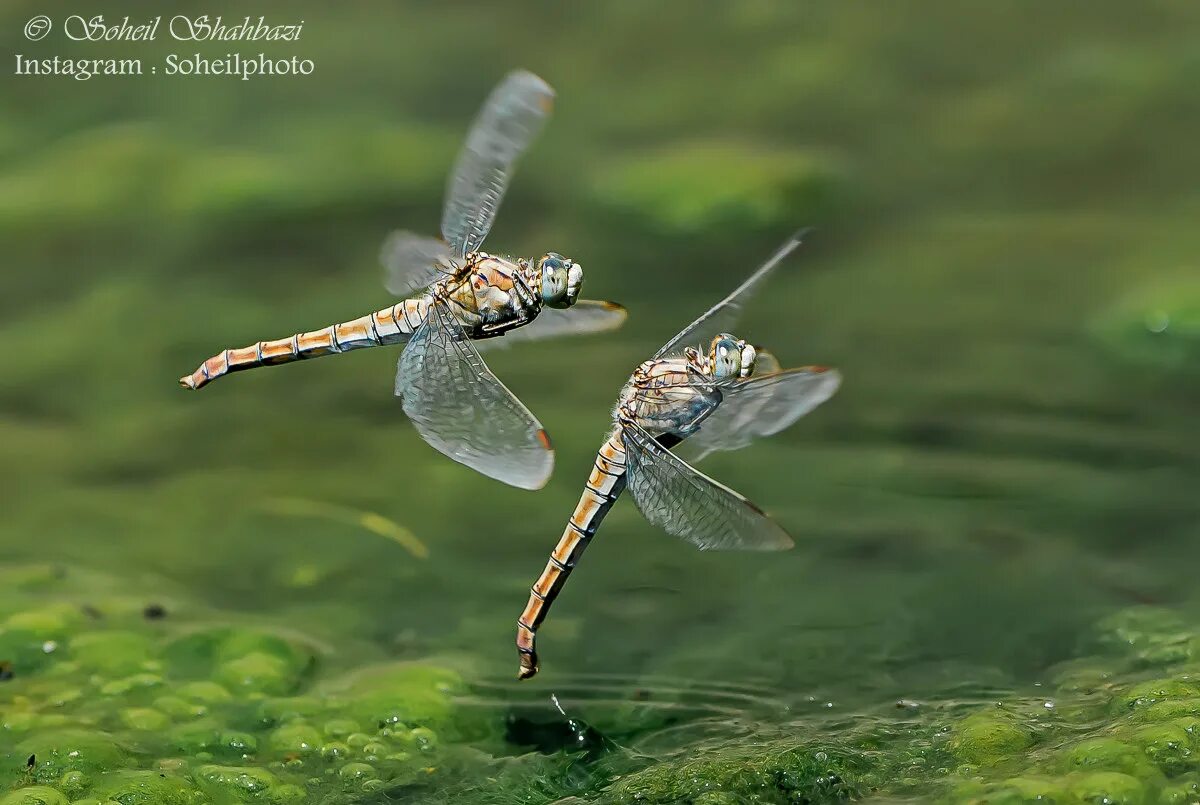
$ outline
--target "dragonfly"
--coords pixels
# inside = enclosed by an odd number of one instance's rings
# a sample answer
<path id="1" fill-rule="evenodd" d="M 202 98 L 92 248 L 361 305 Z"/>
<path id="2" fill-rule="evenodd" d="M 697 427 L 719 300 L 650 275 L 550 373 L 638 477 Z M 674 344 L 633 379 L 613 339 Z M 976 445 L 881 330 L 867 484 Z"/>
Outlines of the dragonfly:
<path id="1" fill-rule="evenodd" d="M 541 489 L 553 471 L 554 451 L 546 431 L 536 417 L 486 366 L 476 345 L 521 341 L 610 330 L 622 325 L 627 312 L 617 303 L 579 299 L 583 276 L 582 265 L 553 251 L 535 259 L 498 256 L 481 251 L 517 162 L 542 129 L 554 103 L 554 92 L 546 82 L 528 71 L 514 71 L 491 92 L 473 124 L 449 178 L 439 239 L 399 230 L 387 237 L 381 252 L 386 289 L 401 301 L 350 321 L 218 353 L 179 380 L 182 387 L 197 389 L 228 373 L 376 346 L 402 344 L 393 389 L 420 436 L 438 451 L 488 477 L 525 489 Z"/>
<path id="2" fill-rule="evenodd" d="M 613 415 L 613 427 L 598 452 L 581 497 L 545 567 L 531 589 L 529 600 L 518 621 L 516 642 L 520 661 L 519 679 L 529 679 L 540 670 L 535 644 L 536 632 L 613 504 L 626 488 L 646 520 L 700 549 L 782 550 L 794 545 L 790 536 L 758 507 L 740 494 L 699 471 L 692 465 L 714 451 L 737 450 L 762 437 L 777 433 L 832 396 L 841 382 L 838 371 L 818 365 L 784 370 L 774 356 L 729 333 L 746 301 L 802 240 L 798 233 L 731 293 L 668 341 L 652 358 L 638 366 L 621 391 Z"/>

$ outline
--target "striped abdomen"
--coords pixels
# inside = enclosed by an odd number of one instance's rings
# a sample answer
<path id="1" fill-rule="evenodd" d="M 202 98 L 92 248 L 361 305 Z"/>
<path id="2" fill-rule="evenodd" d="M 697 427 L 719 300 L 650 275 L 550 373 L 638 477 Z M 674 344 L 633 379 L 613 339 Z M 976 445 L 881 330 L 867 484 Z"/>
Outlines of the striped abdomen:
<path id="1" fill-rule="evenodd" d="M 310 332 L 297 334 L 287 338 L 262 342 L 239 349 L 228 349 L 208 359 L 193 372 L 180 378 L 180 385 L 196 390 L 216 378 L 231 372 L 267 365 L 284 363 L 357 349 L 406 342 L 425 319 L 430 301 L 429 295 L 402 300 L 395 305 L 357 319 Z"/>
<path id="2" fill-rule="evenodd" d="M 527 679 L 538 672 L 538 661 L 535 649 L 535 633 L 602 520 L 625 487 L 626 456 L 617 428 L 599 451 L 585 489 L 565 529 L 544 570 L 532 587 L 529 600 L 518 622 L 516 643 L 520 659 L 519 679 Z"/>

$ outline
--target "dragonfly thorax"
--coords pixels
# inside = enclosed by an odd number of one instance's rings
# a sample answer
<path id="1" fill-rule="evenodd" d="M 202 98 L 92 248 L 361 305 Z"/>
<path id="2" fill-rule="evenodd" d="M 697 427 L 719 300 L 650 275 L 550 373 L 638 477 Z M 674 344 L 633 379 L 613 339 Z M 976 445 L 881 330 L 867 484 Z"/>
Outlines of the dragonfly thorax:
<path id="1" fill-rule="evenodd" d="M 729 382 L 747 378 L 753 373 L 757 358 L 756 348 L 741 339 L 722 333 L 713 339 L 706 354 L 693 347 L 684 348 L 681 355 L 646 361 L 637 368 L 622 392 L 617 405 L 616 416 L 634 420 L 652 433 L 673 432 L 682 435 L 687 433 L 722 401 L 721 388 Z"/>
<path id="2" fill-rule="evenodd" d="M 694 350 L 685 350 L 685 355 L 646 361 L 637 368 L 620 395 L 614 418 L 632 420 L 653 434 L 670 432 L 683 433 L 720 402 L 719 395 L 714 396 L 712 387 L 703 378 L 710 377 L 707 358 Z"/>
<path id="3" fill-rule="evenodd" d="M 465 264 L 455 276 L 441 285 L 437 292 L 449 302 L 459 321 L 477 338 L 499 335 L 508 330 L 527 323 L 537 316 L 541 302 L 524 274 L 524 261 L 517 261 L 480 252 L 467 255 Z"/>

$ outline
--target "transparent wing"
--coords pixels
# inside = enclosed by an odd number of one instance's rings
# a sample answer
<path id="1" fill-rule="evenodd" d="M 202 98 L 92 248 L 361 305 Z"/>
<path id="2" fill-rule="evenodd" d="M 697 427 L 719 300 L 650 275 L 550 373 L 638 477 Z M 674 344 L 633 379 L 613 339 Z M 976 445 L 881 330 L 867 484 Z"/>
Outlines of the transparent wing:
<path id="1" fill-rule="evenodd" d="M 449 180 L 441 233 L 459 258 L 480 247 L 492 225 L 516 161 L 540 132 L 552 108 L 554 92 L 540 77 L 526 71 L 515 71 L 507 76 L 491 93 L 472 127 Z"/>
<path id="2" fill-rule="evenodd" d="M 380 253 L 380 260 L 385 270 L 384 284 L 388 291 L 397 296 L 404 296 L 414 291 L 422 289 L 439 280 L 455 273 L 458 266 L 452 258 L 449 245 L 441 239 L 418 235 L 408 231 L 399 230 L 391 233 L 385 240 Z"/>
<path id="3" fill-rule="evenodd" d="M 687 439 L 679 451 L 689 461 L 698 462 L 712 452 L 741 449 L 759 438 L 771 435 L 788 427 L 801 417 L 831 397 L 841 383 L 838 371 L 818 367 L 805 367 L 759 375 L 722 387 L 722 403 L 699 425 L 699 430 Z M 765 363 L 761 354 L 759 364 Z"/>
<path id="4" fill-rule="evenodd" d="M 781 550 L 792 546 L 793 542 L 786 532 L 743 496 L 701 473 L 672 453 L 636 423 L 623 423 L 623 440 L 627 455 L 627 484 L 634 501 L 649 522 L 702 549 Z"/>
<path id="5" fill-rule="evenodd" d="M 574 335 L 595 333 L 616 329 L 624 323 L 628 313 L 623 307 L 615 303 L 602 301 L 581 300 L 568 309 L 558 309 L 543 307 L 532 322 L 507 332 L 501 337 L 480 341 L 477 346 L 481 350 L 507 346 L 515 343 Z"/>
<path id="6" fill-rule="evenodd" d="M 686 346 L 701 346 L 706 350 L 713 337 L 722 332 L 729 332 L 735 324 L 745 304 L 780 263 L 785 258 L 801 244 L 805 230 L 794 235 L 769 259 L 735 290 L 672 338 L 655 354 L 654 359 L 681 352 Z"/>
<path id="7" fill-rule="evenodd" d="M 755 375 L 764 375 L 773 374 L 782 371 L 782 366 L 776 356 L 772 353 L 766 350 L 758 349 L 756 356 Z"/>
<path id="8" fill-rule="evenodd" d="M 554 454 L 545 430 L 528 409 L 491 373 L 467 336 L 440 302 L 431 306 L 428 318 L 418 329 L 400 356 L 394 392 L 402 398 L 403 408 L 422 437 L 441 453 L 487 476 L 519 488 L 539 489 L 546 483 L 553 469 Z"/>

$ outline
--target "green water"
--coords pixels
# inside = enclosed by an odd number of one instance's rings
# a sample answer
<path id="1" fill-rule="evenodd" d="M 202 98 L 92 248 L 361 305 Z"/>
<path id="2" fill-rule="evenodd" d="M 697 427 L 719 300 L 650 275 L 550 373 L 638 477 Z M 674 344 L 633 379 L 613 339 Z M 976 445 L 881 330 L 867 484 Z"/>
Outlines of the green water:
<path id="1" fill-rule="evenodd" d="M 1188 801 L 1200 779 L 1199 686 L 1200 435 L 1196 423 L 1200 375 L 1199 11 L 1186 1 L 1080 7 L 746 3 L 708 10 L 625 2 L 570 10 L 537 3 L 337 9 L 303 2 L 269 15 L 306 20 L 301 42 L 240 49 L 313 59 L 314 75 L 255 81 L 157 76 L 80 80 L 4 75 L 0 122 L 0 227 L 6 254 L 0 302 L 0 656 L 16 673 L 0 685 L 0 780 L 26 801 L 211 802 L 769 802 L 1049 796 L 1061 801 Z M 390 392 L 396 352 L 376 349 L 231 377 L 193 394 L 174 382 L 213 352 L 350 318 L 386 305 L 374 252 L 391 227 L 436 231 L 445 174 L 478 103 L 503 72 L 521 65 L 544 75 L 560 93 L 554 119 L 519 170 L 487 248 L 523 255 L 559 250 L 586 266 L 586 295 L 625 303 L 631 320 L 618 334 L 489 353 L 489 364 L 544 422 L 558 447 L 555 477 L 537 494 L 504 487 L 444 459 L 417 438 Z M 619 502 L 540 633 L 543 674 L 517 685 L 514 622 L 579 493 L 618 389 L 634 367 L 805 223 L 817 230 L 746 314 L 740 333 L 791 363 L 839 366 L 845 383 L 834 399 L 789 430 L 742 452 L 711 457 L 704 470 L 761 504 L 797 538 L 785 555 L 701 554 L 648 526 L 628 501 Z M 229 53 L 231 45 L 26 42 L 20 30 L 39 7 L 0 10 L 0 55 L 110 57 Z M 428 548 L 426 557 L 362 524 L 364 514 L 391 521 Z M 384 749 L 338 754 L 346 734 L 361 734 Z M 68 747 L 89 742 L 97 759 L 74 769 Z M 152 4 L 128 3 L 109 18 L 157 14 Z M 219 737 L 194 739 L 195 720 Z"/>

